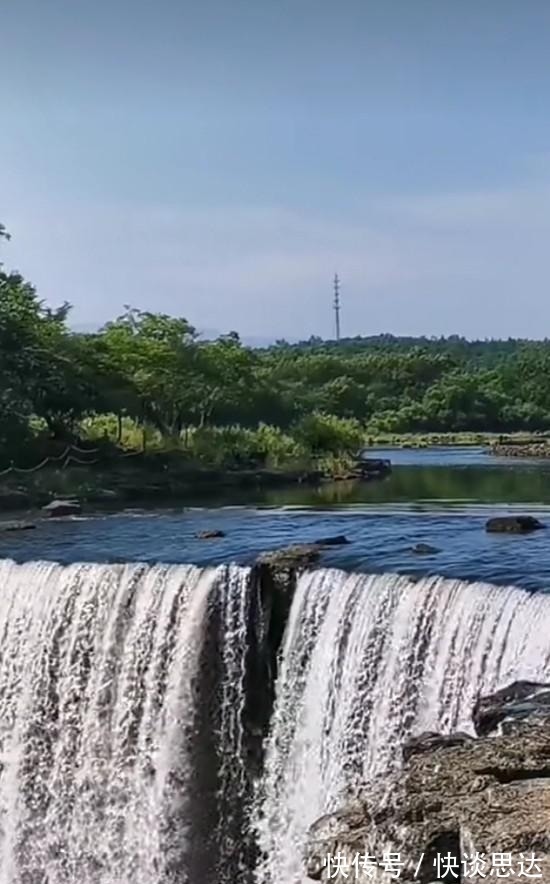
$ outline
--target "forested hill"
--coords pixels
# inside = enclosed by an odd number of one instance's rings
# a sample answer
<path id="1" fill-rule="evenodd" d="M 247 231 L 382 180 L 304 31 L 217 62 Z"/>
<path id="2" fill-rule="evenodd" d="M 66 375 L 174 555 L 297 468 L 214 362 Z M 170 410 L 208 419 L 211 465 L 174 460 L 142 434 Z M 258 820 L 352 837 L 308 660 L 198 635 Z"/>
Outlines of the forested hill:
<path id="1" fill-rule="evenodd" d="M 418 349 L 449 354 L 458 360 L 470 363 L 475 362 L 489 365 L 526 348 L 538 347 L 550 351 L 550 339 L 546 339 L 534 341 L 525 339 L 480 339 L 472 340 L 456 335 L 436 337 L 418 336 L 396 336 L 388 333 L 379 335 L 350 337 L 339 340 L 326 340 L 313 336 L 306 340 L 290 344 L 283 340 L 276 343 L 273 347 L 313 352 L 328 351 L 332 352 L 339 351 L 344 354 L 357 354 L 366 351 L 395 351 L 402 352 Z"/>
<path id="2" fill-rule="evenodd" d="M 311 452 L 349 450 L 368 434 L 408 432 L 550 430 L 550 343 L 522 341 L 467 341 L 456 336 L 444 339 L 379 337 L 346 339 L 338 343 L 312 339 L 296 346 L 281 342 L 264 350 L 245 347 L 234 332 L 211 341 L 202 340 L 187 319 L 130 309 L 92 335 L 70 332 L 67 322 L 70 307 L 49 308 L 23 277 L 0 268 L 0 467 L 16 458 L 19 463 L 43 439 L 74 439 L 86 434 L 121 441 L 123 424 L 153 434 L 158 444 L 192 445 L 214 457 L 228 438 L 279 461 Z"/>

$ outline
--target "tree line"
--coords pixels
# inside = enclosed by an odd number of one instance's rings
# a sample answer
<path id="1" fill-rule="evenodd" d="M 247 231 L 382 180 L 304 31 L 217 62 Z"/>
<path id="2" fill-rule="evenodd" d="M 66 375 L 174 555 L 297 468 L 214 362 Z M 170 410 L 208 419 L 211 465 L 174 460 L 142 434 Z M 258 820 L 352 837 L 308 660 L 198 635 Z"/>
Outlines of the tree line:
<path id="1" fill-rule="evenodd" d="M 370 434 L 416 432 L 550 430 L 550 343 L 518 340 L 469 342 L 461 338 L 396 338 L 389 335 L 326 342 L 316 338 L 294 345 L 281 341 L 262 350 L 244 346 L 236 332 L 205 341 L 186 319 L 130 308 L 94 333 L 80 334 L 69 329 L 69 304 L 53 308 L 42 302 L 32 285 L 19 274 L 0 267 L 0 452 L 2 463 L 46 440 L 80 439 L 83 434 L 104 436 L 121 445 L 130 425 L 170 446 L 202 445 L 207 449 L 240 433 L 251 449 L 281 443 L 325 452 L 353 446 Z"/>

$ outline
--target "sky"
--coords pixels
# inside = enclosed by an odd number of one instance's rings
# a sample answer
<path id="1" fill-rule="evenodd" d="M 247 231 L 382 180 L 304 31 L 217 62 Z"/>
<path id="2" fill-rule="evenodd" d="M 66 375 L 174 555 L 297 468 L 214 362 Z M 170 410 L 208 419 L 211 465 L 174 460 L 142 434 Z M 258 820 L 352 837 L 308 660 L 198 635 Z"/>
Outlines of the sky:
<path id="1" fill-rule="evenodd" d="M 0 0 L 1 67 L 0 88 L 0 218 L 13 237 L 0 247 L 0 261 L 21 271 L 49 303 L 72 302 L 74 327 L 93 328 L 121 313 L 126 305 L 183 316 L 204 332 L 238 330 L 248 341 L 333 336 L 332 280 L 336 270 L 341 278 L 342 334 L 461 334 L 471 337 L 550 337 L 550 3 L 543 0 L 207 0 Z"/>

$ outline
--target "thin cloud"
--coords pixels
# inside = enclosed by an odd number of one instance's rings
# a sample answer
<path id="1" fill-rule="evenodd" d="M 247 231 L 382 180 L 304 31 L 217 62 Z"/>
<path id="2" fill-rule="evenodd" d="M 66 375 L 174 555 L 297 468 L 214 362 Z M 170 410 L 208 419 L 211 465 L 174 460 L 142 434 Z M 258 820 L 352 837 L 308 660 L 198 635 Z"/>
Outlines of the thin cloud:
<path id="1" fill-rule="evenodd" d="M 344 323 L 347 334 L 380 331 L 497 335 L 541 333 L 540 313 L 545 311 L 550 328 L 550 310 L 546 305 L 547 245 L 550 234 L 550 190 L 546 179 L 512 190 L 378 198 L 350 217 L 327 217 L 276 206 L 254 207 L 219 206 L 210 210 L 146 205 L 78 205 L 59 199 L 46 199 L 40 208 L 13 192 L 1 214 L 15 238 L 5 250 L 7 264 L 16 265 L 38 285 L 41 294 L 53 303 L 66 299 L 75 305 L 74 322 L 97 325 L 121 310 L 125 303 L 187 316 L 198 327 L 236 328 L 246 335 L 298 337 L 331 332 L 330 287 L 335 269 L 343 278 Z"/>

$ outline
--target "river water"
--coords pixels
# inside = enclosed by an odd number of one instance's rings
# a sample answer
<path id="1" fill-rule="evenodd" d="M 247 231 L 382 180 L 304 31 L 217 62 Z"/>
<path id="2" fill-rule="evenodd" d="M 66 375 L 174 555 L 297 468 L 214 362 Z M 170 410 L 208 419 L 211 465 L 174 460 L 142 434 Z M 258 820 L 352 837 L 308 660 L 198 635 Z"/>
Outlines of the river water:
<path id="1" fill-rule="evenodd" d="M 386 480 L 366 483 L 334 483 L 317 489 L 303 488 L 241 494 L 230 501 L 223 497 L 209 500 L 207 506 L 194 499 L 188 507 L 161 511 L 135 510 L 109 515 L 39 522 L 37 530 L 18 534 L 0 534 L 0 556 L 22 561 L 44 559 L 67 563 L 79 561 L 107 562 L 134 561 L 207 565 L 233 562 L 247 566 L 262 551 L 294 543 L 314 541 L 342 533 L 351 541 L 349 545 L 327 549 L 321 561 L 324 566 L 373 573 L 392 572 L 417 576 L 437 575 L 545 590 L 550 587 L 550 532 L 537 532 L 528 536 L 488 535 L 483 528 L 491 515 L 512 512 L 532 513 L 550 525 L 550 463 L 497 459 L 479 449 L 439 449 L 382 451 L 376 453 L 391 458 L 395 470 Z M 417 543 L 427 543 L 440 550 L 436 555 L 420 556 L 410 551 Z M 226 537 L 209 541 L 199 540 L 196 533 L 210 529 L 222 529 Z"/>

